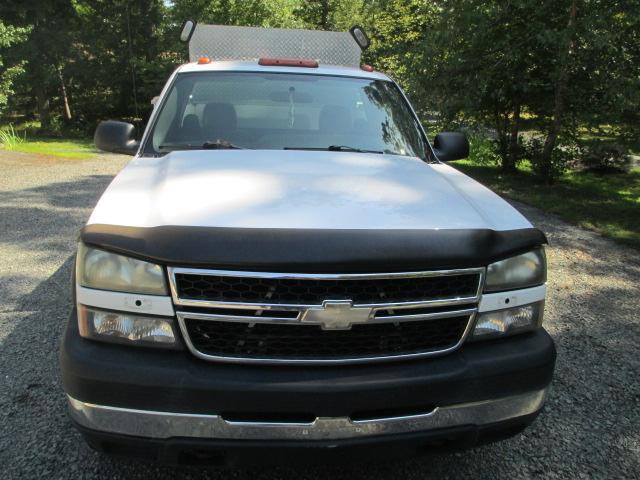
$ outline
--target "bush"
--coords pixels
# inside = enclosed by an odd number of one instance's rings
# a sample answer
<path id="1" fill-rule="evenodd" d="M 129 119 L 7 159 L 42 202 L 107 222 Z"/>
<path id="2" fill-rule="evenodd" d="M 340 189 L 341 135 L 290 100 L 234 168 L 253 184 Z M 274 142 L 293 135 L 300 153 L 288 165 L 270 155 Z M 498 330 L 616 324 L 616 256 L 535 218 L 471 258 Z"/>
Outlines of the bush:
<path id="1" fill-rule="evenodd" d="M 469 135 L 470 149 L 470 159 L 475 163 L 479 165 L 489 166 L 490 165 L 500 165 L 501 160 L 495 140 L 478 134 L 473 135 Z"/>
<path id="2" fill-rule="evenodd" d="M 612 143 L 598 142 L 588 147 L 580 162 L 582 167 L 586 170 L 602 173 L 609 173 L 629 172 L 631 167 L 631 158 L 627 154 L 627 150 L 624 146 L 617 143 Z"/>
<path id="3" fill-rule="evenodd" d="M 552 152 L 550 163 L 547 165 L 543 163 L 542 156 L 544 145 L 544 140 L 539 137 L 532 137 L 523 143 L 524 154 L 531 162 L 532 168 L 535 173 L 547 181 L 552 181 L 558 178 L 568 170 L 576 165 L 578 160 L 581 156 L 581 150 L 577 143 L 572 139 L 568 138 L 559 138 Z"/>

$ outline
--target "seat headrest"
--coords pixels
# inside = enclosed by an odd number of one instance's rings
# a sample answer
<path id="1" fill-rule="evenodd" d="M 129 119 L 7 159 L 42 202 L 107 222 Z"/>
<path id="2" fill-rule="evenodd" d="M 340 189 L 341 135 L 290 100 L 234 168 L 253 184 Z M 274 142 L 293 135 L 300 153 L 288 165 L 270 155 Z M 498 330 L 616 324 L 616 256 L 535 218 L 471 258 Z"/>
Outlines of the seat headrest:
<path id="1" fill-rule="evenodd" d="M 319 118 L 319 128 L 321 131 L 335 133 L 349 131 L 352 129 L 352 123 L 350 110 L 344 106 L 338 105 L 333 105 L 325 105 L 321 110 Z"/>
<path id="2" fill-rule="evenodd" d="M 189 114 L 184 117 L 182 125 L 183 130 L 195 130 L 200 128 L 200 123 L 198 118 L 197 115 L 193 114 Z"/>
<path id="3" fill-rule="evenodd" d="M 189 141 L 202 140 L 202 129 L 197 115 L 193 114 L 189 114 L 184 117 L 182 122 L 182 126 L 179 131 L 178 135 L 180 139 Z"/>
<path id="4" fill-rule="evenodd" d="M 234 106 L 228 103 L 210 103 L 205 106 L 203 113 L 203 125 L 207 133 L 214 133 L 219 134 L 225 132 L 235 131 L 237 127 L 237 116 Z"/>

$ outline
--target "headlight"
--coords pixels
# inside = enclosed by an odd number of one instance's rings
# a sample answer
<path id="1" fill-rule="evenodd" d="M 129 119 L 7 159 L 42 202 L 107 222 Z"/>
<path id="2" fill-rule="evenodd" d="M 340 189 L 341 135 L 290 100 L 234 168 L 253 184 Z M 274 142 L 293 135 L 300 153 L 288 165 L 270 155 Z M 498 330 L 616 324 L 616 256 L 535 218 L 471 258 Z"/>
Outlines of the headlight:
<path id="1" fill-rule="evenodd" d="M 80 335 L 85 338 L 115 343 L 175 348 L 177 344 L 172 319 L 159 317 L 146 317 L 124 312 L 113 312 L 96 309 L 82 305 L 78 305 L 78 321 Z"/>
<path id="2" fill-rule="evenodd" d="M 107 290 L 154 295 L 166 295 L 167 291 L 163 269 L 159 265 L 116 254 L 90 247 L 80 243 L 79 245 L 76 266 L 76 277 L 79 284 L 85 287 Z"/>
<path id="3" fill-rule="evenodd" d="M 534 330 L 541 326 L 543 318 L 544 301 L 534 303 L 512 308 L 482 313 L 478 316 L 472 337 L 474 339 L 481 339 L 499 337 Z"/>
<path id="4" fill-rule="evenodd" d="M 546 281 L 546 260 L 543 247 L 532 251 L 490 264 L 487 269 L 487 273 L 484 292 L 500 291 L 524 288 L 542 284 Z"/>

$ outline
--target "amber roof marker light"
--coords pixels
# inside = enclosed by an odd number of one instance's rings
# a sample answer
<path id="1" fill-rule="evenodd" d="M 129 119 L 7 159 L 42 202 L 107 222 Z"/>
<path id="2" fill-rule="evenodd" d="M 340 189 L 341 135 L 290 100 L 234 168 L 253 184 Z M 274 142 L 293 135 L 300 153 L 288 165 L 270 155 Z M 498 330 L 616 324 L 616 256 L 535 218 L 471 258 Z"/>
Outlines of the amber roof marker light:
<path id="1" fill-rule="evenodd" d="M 275 58 L 263 57 L 259 59 L 258 64 L 262 66 L 289 66 L 311 68 L 318 68 L 319 64 L 318 60 L 308 59 L 280 58 Z"/>

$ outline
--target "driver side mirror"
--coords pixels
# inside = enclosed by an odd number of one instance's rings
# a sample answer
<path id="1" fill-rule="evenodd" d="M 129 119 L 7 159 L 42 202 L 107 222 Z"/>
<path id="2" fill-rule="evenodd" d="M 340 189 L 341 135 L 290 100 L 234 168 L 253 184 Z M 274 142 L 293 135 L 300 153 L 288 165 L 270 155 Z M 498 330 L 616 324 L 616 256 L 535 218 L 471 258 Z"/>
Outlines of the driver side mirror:
<path id="1" fill-rule="evenodd" d="M 131 123 L 109 120 L 100 122 L 94 134 L 94 143 L 98 149 L 110 152 L 131 155 L 135 155 L 139 147 L 139 143 L 135 138 L 135 127 Z"/>
<path id="2" fill-rule="evenodd" d="M 459 132 L 443 132 L 436 135 L 433 145 L 434 152 L 439 160 L 445 162 L 467 158 L 469 155 L 469 143 L 465 135 Z"/>

